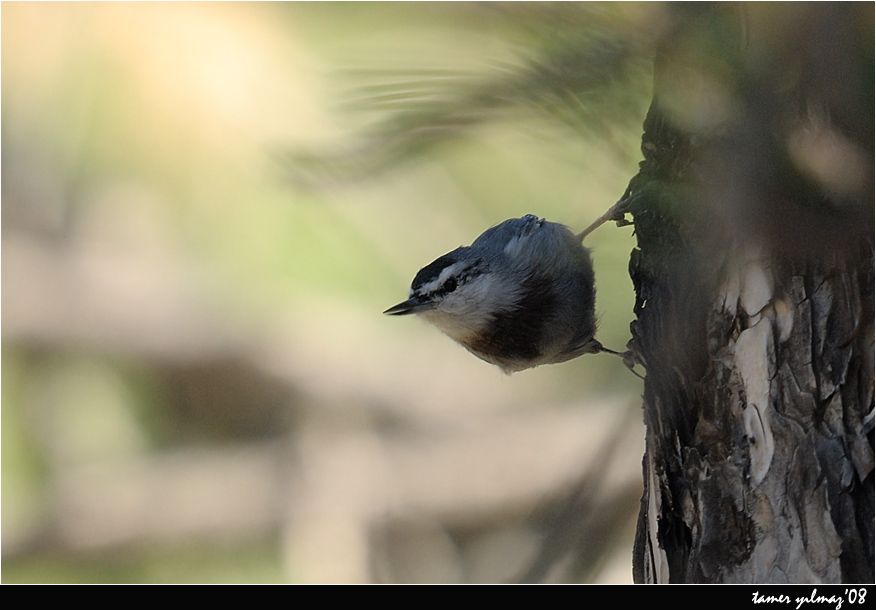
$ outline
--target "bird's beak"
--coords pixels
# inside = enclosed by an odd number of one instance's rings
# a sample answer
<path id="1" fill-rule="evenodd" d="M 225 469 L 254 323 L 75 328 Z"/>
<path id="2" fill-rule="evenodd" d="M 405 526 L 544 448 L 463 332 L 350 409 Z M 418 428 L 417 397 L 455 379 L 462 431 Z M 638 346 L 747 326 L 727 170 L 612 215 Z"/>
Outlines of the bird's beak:
<path id="1" fill-rule="evenodd" d="M 417 297 L 412 297 L 412 298 L 391 307 L 383 312 L 384 314 L 391 315 L 406 315 L 413 314 L 433 308 L 433 304 L 429 301 L 423 301 Z"/>

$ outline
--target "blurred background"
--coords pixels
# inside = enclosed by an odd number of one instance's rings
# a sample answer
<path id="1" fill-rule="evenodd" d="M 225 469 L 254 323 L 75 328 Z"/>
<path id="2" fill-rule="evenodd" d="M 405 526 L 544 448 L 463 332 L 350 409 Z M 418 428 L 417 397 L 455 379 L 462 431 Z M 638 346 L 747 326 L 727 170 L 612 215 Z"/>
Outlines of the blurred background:
<path id="1" fill-rule="evenodd" d="M 417 269 L 504 219 L 531 213 L 581 229 L 618 199 L 637 169 L 642 121 L 650 99 L 649 39 L 661 24 L 661 5 L 449 4 L 23 4 L 2 6 L 2 578 L 4 582 L 631 582 L 631 548 L 641 491 L 641 383 L 615 358 L 601 354 L 506 376 L 416 319 L 382 317 L 382 310 L 404 299 Z M 596 269 L 601 342 L 620 350 L 628 340 L 633 296 L 627 269 L 633 230 L 607 225 L 588 238 Z"/>

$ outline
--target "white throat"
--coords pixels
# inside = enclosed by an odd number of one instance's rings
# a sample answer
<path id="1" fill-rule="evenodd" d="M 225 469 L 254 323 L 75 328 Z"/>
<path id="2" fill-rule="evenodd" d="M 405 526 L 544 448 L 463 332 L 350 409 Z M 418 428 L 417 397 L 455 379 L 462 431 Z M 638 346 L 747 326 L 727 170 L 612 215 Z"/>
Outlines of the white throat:
<path id="1" fill-rule="evenodd" d="M 424 311 L 420 315 L 450 337 L 460 343 L 470 343 L 484 332 L 498 313 L 516 305 L 519 298 L 519 289 L 513 284 L 501 281 L 495 274 L 486 274 L 472 279 L 444 297 L 437 305 L 435 309 Z"/>

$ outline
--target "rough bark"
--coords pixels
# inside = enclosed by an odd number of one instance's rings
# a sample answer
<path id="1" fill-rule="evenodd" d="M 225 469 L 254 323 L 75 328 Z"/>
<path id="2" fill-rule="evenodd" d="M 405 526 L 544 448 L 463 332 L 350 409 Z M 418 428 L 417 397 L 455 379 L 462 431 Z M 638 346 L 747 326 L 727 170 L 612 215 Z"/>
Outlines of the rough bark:
<path id="1" fill-rule="evenodd" d="M 676 30 L 658 56 L 655 69 L 655 98 L 646 120 L 642 148 L 645 159 L 627 191 L 639 246 L 632 253 L 630 269 L 637 296 L 630 348 L 645 367 L 644 417 L 647 428 L 643 494 L 634 557 L 634 577 L 637 582 L 872 582 L 874 578 L 874 394 L 872 174 L 865 172 L 859 185 L 836 194 L 821 180 L 807 176 L 793 156 L 794 135 L 820 129 L 841 135 L 872 169 L 872 84 L 837 92 L 830 73 L 856 70 L 857 37 L 849 34 L 843 43 L 827 42 L 850 32 L 860 15 L 839 7 L 807 10 L 785 26 L 799 30 L 768 49 L 778 56 L 765 62 L 751 56 L 758 43 L 733 43 L 743 39 L 735 9 L 703 7 L 678 13 Z M 714 111 L 722 100 L 708 100 L 716 74 L 721 80 L 719 90 L 732 97 L 733 113 Z M 704 104 L 716 121 L 685 120 Z M 812 30 L 830 24 L 830 40 Z M 788 86 L 780 80 L 796 68 L 796 80 Z M 818 65 L 827 52 L 835 63 Z"/>

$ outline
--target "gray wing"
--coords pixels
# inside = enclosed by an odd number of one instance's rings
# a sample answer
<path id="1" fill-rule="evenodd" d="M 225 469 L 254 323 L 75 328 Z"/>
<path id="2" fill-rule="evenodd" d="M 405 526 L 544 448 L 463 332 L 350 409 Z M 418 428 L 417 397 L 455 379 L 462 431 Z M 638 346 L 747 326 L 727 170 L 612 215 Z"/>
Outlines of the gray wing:
<path id="1" fill-rule="evenodd" d="M 530 235 L 545 224 L 545 220 L 530 214 L 528 214 L 520 218 L 509 219 L 483 232 L 472 244 L 472 248 L 497 254 L 502 253 L 508 244 Z"/>

